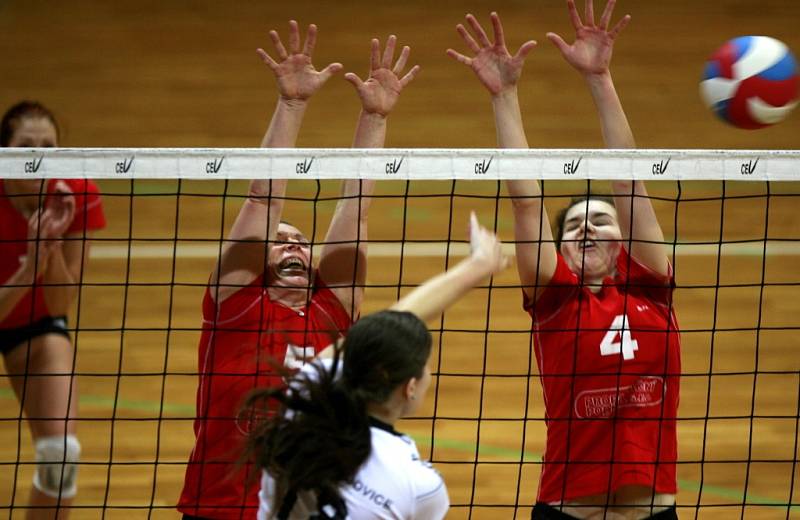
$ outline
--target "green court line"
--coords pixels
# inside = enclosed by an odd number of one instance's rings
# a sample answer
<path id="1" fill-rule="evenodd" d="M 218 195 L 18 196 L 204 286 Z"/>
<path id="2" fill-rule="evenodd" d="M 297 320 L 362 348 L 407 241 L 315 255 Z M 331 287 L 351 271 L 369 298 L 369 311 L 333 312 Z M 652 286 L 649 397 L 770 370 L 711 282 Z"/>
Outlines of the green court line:
<path id="1" fill-rule="evenodd" d="M 111 397 L 82 394 L 79 399 L 80 406 L 103 408 L 113 408 L 116 401 L 116 409 L 120 409 L 158 414 L 159 410 L 184 417 L 193 417 L 195 412 L 194 405 L 171 404 L 148 401 L 116 399 Z M 703 495 L 711 495 L 740 502 L 745 502 L 744 497 L 740 491 L 732 489 L 705 483 L 701 486 L 699 482 L 688 480 L 678 479 L 678 486 L 685 490 L 698 491 L 702 489 Z M 492 456 L 509 461 L 518 461 L 520 454 L 519 450 L 482 444 L 479 448 L 479 455 Z M 475 453 L 476 447 L 474 443 L 449 439 L 437 438 L 434 444 L 435 447 L 460 451 L 468 453 Z M 755 504 L 785 509 L 787 505 L 779 500 L 768 497 L 748 493 L 746 501 L 751 505 Z M 541 454 L 525 451 L 523 455 L 523 462 L 537 462 L 542 460 Z M 431 446 L 431 439 L 426 436 L 412 435 L 416 443 L 422 446 Z M 0 389 L 0 399 L 16 399 L 14 392 L 9 388 Z M 790 506 L 789 512 L 800 512 L 800 506 Z"/>

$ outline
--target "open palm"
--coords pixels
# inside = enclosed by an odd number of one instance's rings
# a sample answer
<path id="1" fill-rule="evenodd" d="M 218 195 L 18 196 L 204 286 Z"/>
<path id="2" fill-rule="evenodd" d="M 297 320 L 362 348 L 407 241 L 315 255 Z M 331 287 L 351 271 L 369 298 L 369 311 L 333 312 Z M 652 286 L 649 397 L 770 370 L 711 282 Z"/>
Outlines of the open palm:
<path id="1" fill-rule="evenodd" d="M 473 15 L 467 14 L 466 19 L 472 30 L 474 36 L 461 24 L 457 24 L 457 30 L 465 43 L 475 55 L 471 58 L 452 49 L 447 50 L 448 56 L 470 67 L 481 82 L 489 91 L 493 95 L 497 95 L 510 88 L 514 87 L 519 80 L 526 56 L 535 47 L 536 42 L 531 40 L 523 44 L 515 55 L 511 55 L 506 46 L 503 30 L 497 13 L 491 13 L 491 19 L 494 31 L 494 43 L 490 41 L 484 30 Z"/>
<path id="2" fill-rule="evenodd" d="M 312 56 L 316 41 L 317 29 L 314 24 L 309 25 L 305 42 L 301 51 L 300 45 L 299 28 L 297 22 L 293 20 L 290 22 L 289 41 L 289 52 L 285 48 L 277 32 L 273 30 L 269 33 L 277 54 L 278 60 L 274 59 L 262 49 L 257 49 L 258 54 L 275 75 L 280 96 L 285 99 L 294 100 L 307 100 L 336 72 L 342 69 L 342 65 L 338 63 L 332 63 L 320 71 L 316 70 L 312 62 Z"/>
<path id="3" fill-rule="evenodd" d="M 583 22 L 577 11 L 574 0 L 568 0 L 568 7 L 571 21 L 576 32 L 575 41 L 570 45 L 565 42 L 562 37 L 554 33 L 547 33 L 548 39 L 555 44 L 566 61 L 582 74 L 603 74 L 609 70 L 613 49 L 614 41 L 630 20 L 630 16 L 626 15 L 610 31 L 608 28 L 612 17 L 615 0 L 609 0 L 599 21 L 595 25 L 592 0 L 586 0 L 586 8 Z"/>
<path id="4" fill-rule="evenodd" d="M 410 53 L 410 47 L 404 46 L 396 62 L 392 65 L 397 42 L 397 38 L 392 34 L 387 40 L 383 55 L 380 54 L 380 42 L 374 38 L 371 43 L 371 56 L 369 77 L 363 82 L 355 73 L 345 73 L 345 79 L 352 83 L 356 89 L 362 104 L 362 108 L 365 112 L 387 116 L 395 106 L 403 89 L 415 78 L 420 68 L 417 64 L 401 77 Z"/>

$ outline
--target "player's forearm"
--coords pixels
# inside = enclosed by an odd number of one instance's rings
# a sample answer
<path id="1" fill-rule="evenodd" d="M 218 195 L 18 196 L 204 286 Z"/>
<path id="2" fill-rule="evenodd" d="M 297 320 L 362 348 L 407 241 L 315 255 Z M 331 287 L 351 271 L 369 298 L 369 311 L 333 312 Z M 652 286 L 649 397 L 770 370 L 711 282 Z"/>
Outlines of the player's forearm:
<path id="1" fill-rule="evenodd" d="M 382 148 L 385 142 L 387 123 L 387 117 L 376 113 L 369 113 L 362 110 L 358 119 L 353 141 L 353 148 Z"/>
<path id="2" fill-rule="evenodd" d="M 604 74 L 587 76 L 586 80 L 601 121 L 601 130 L 606 147 L 618 149 L 636 148 L 636 143 L 626 116 L 614 85 L 610 72 Z"/>
<path id="3" fill-rule="evenodd" d="M 279 98 L 276 108 L 267 131 L 262 139 L 261 148 L 290 148 L 295 146 L 298 135 L 307 106 L 307 101 L 301 100 L 291 100 Z"/>
<path id="4" fill-rule="evenodd" d="M 524 129 L 518 97 L 516 86 L 492 97 L 492 105 L 495 119 L 497 142 L 499 148 L 528 148 L 528 144 Z"/>
<path id="5" fill-rule="evenodd" d="M 392 310 L 412 312 L 425 322 L 435 318 L 461 297 L 491 274 L 491 268 L 474 258 L 470 257 L 464 260 L 449 270 L 427 281 L 405 296 L 392 306 Z"/>

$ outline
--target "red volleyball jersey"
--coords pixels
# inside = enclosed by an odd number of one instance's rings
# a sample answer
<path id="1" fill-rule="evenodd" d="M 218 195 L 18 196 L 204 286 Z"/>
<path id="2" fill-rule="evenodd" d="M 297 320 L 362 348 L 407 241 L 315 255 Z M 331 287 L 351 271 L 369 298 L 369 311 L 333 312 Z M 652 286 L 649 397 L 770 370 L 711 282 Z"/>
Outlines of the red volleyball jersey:
<path id="1" fill-rule="evenodd" d="M 251 467 L 239 465 L 249 426 L 248 418 L 240 416 L 240 408 L 246 395 L 253 389 L 282 384 L 273 367 L 276 362 L 290 368 L 298 368 L 343 334 L 351 324 L 351 319 L 334 293 L 317 278 L 309 306 L 299 312 L 269 300 L 267 288 L 263 286 L 262 277 L 258 278 L 216 306 L 208 287 L 203 302 L 203 327 L 199 348 L 199 384 L 197 392 L 197 416 L 194 423 L 196 442 L 187 466 L 184 486 L 177 509 L 187 515 L 218 519 L 254 519 L 258 508 L 258 478 L 248 483 Z"/>
<path id="2" fill-rule="evenodd" d="M 569 268 L 559 253 L 554 276 L 534 305 L 525 297 L 524 307 L 532 315 L 536 358 L 545 400 L 547 432 L 547 442 L 538 495 L 538 501 L 554 502 L 598 494 L 613 493 L 622 485 L 640 485 L 652 488 L 659 493 L 676 493 L 676 420 L 679 397 L 680 343 L 678 326 L 672 307 L 673 276 L 660 276 L 637 262 L 622 247 L 617 262 L 617 277 L 605 279 L 599 293 L 592 293 Z"/>
<path id="3" fill-rule="evenodd" d="M 10 196 L 6 193 L 4 180 L 0 179 L 0 283 L 5 283 L 19 268 L 27 252 L 28 243 L 27 239 L 28 227 L 27 219 L 18 211 L 12 205 Z M 98 188 L 92 181 L 81 179 L 66 179 L 64 181 L 72 191 L 75 201 L 75 215 L 65 234 L 79 237 L 84 234 L 104 228 L 106 221 Z M 33 291 L 28 291 L 6 318 L 0 322 L 0 328 L 16 328 L 26 326 L 48 316 L 49 312 L 45 301 L 42 287 L 38 285 Z M 50 179 L 47 184 L 47 192 L 52 194 L 57 179 Z M 45 198 L 45 206 L 49 203 L 49 199 Z"/>

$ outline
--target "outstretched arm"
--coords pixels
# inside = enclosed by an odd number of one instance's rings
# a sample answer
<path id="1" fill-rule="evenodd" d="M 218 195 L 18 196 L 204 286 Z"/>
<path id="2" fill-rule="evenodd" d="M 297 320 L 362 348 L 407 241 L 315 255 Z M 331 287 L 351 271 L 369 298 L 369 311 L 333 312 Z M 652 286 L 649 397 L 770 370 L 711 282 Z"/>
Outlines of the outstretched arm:
<path id="1" fill-rule="evenodd" d="M 507 148 L 528 148 L 518 99 L 517 86 L 526 57 L 537 44 L 532 40 L 524 43 L 512 57 L 506 46 L 503 28 L 498 15 L 494 11 L 491 15 L 494 37 L 493 43 L 475 17 L 468 13 L 466 20 L 472 32 L 461 24 L 457 24 L 457 31 L 474 56 L 470 57 L 450 49 L 446 52 L 449 56 L 471 68 L 479 80 L 491 94 L 496 126 L 498 147 Z M 521 283 L 528 298 L 535 299 L 538 293 L 537 286 L 541 288 L 549 282 L 555 270 L 557 257 L 547 214 L 544 207 L 538 182 L 534 180 L 509 180 L 506 184 L 512 203 L 514 218 L 516 260 Z"/>
<path id="2" fill-rule="evenodd" d="M 240 287 L 249 283 L 262 273 L 267 264 L 268 248 L 264 247 L 265 241 L 274 241 L 282 212 L 287 181 L 283 179 L 257 179 L 250 183 L 248 198 L 244 202 L 223 246 L 220 261 L 211 278 L 211 284 L 219 284 L 215 299 L 219 302 L 236 292 Z M 277 61 L 262 49 L 256 50 L 275 77 L 279 94 L 278 102 L 268 129 L 261 143 L 262 147 L 294 147 L 309 98 L 335 73 L 342 69 L 341 63 L 333 63 L 318 72 L 313 66 L 312 56 L 316 42 L 317 28 L 312 23 L 308 28 L 305 42 L 301 49 L 298 23 L 292 19 L 289 31 L 289 51 L 285 48 L 277 32 L 273 30 L 269 33 L 277 54 Z"/>
<path id="3" fill-rule="evenodd" d="M 319 270 L 324 281 L 335 293 L 346 310 L 354 317 L 358 314 L 366 280 L 367 231 L 367 217 L 375 184 L 375 180 L 347 180 L 342 183 L 341 196 L 332 219 L 321 254 Z M 362 105 L 353 142 L 354 148 L 379 148 L 384 146 L 386 131 L 387 117 L 396 104 L 402 91 L 414 78 L 420 69 L 416 65 L 403 75 L 411 49 L 405 45 L 393 67 L 397 38 L 393 35 L 387 39 L 385 51 L 381 54 L 379 40 L 373 39 L 371 43 L 370 73 L 365 82 L 354 73 L 348 73 L 344 76 L 355 88 Z"/>
<path id="4" fill-rule="evenodd" d="M 392 310 L 413 312 L 424 321 L 433 320 L 483 280 L 492 275 L 498 273 L 507 267 L 509 261 L 502 251 L 502 245 L 496 236 L 478 223 L 476 216 L 472 213 L 470 219 L 470 236 L 471 254 L 451 269 L 432 278 L 409 293 L 392 306 Z"/>
<path id="5" fill-rule="evenodd" d="M 615 0 L 609 0 L 598 22 L 595 23 L 593 0 L 586 0 L 583 21 L 578 13 L 574 0 L 567 0 L 569 15 L 575 30 L 575 40 L 570 46 L 556 33 L 548 33 L 547 37 L 560 51 L 565 60 L 583 76 L 589 88 L 600 118 L 603 138 L 607 148 L 635 148 L 635 140 L 614 85 L 610 71 L 613 46 L 618 36 L 630 21 L 630 15 L 626 15 L 610 29 Z M 642 181 L 614 181 L 612 185 L 619 222 L 623 238 L 630 241 L 629 249 L 632 256 L 644 265 L 663 275 L 668 274 L 668 262 L 663 246 L 663 234 Z"/>

